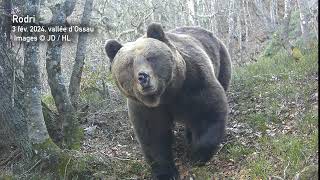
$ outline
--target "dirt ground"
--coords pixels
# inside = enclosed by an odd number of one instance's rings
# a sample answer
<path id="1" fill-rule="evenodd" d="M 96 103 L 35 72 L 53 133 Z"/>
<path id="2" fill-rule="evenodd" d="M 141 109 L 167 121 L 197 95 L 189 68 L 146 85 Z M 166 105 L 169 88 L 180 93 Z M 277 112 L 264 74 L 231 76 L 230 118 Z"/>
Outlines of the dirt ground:
<path id="1" fill-rule="evenodd" d="M 82 125 L 85 130 L 85 136 L 81 150 L 84 153 L 89 153 L 97 156 L 110 158 L 122 161 L 138 161 L 145 162 L 139 145 L 135 137 L 133 128 L 128 118 L 128 115 L 124 104 L 122 104 L 120 110 L 101 111 L 90 114 L 83 119 L 83 123 Z M 226 136 L 217 153 L 207 165 L 210 167 L 214 168 L 215 171 L 219 171 L 219 177 L 225 176 L 223 177 L 231 176 L 239 172 L 241 166 L 232 160 L 219 159 L 219 154 L 225 145 L 235 140 L 235 138 L 241 138 L 242 142 L 248 144 L 257 136 L 249 126 L 243 123 L 235 122 L 234 117 L 237 113 L 237 111 L 233 110 L 234 104 L 234 100 L 229 100 L 230 108 L 230 114 L 227 125 Z M 182 124 L 176 123 L 174 130 L 175 138 L 173 150 L 175 157 L 175 162 L 182 178 L 195 178 L 195 174 L 193 174 L 193 168 L 191 163 L 189 160 L 189 152 L 184 137 L 184 128 Z M 244 136 L 247 138 L 242 138 Z"/>

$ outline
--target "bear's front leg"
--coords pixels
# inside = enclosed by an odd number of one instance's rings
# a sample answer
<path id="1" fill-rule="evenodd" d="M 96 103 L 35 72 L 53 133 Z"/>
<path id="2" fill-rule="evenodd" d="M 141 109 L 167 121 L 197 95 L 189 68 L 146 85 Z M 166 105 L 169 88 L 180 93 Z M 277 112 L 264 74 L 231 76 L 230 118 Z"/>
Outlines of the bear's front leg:
<path id="1" fill-rule="evenodd" d="M 191 141 L 192 161 L 197 165 L 202 165 L 209 161 L 212 156 L 216 151 L 224 137 L 225 131 L 225 125 L 227 118 L 228 111 L 227 113 L 228 106 L 225 94 L 221 87 L 216 88 L 209 88 L 205 90 L 203 89 L 197 93 L 195 93 L 189 96 L 189 102 L 184 104 L 187 121 L 186 122 L 187 139 Z"/>
<path id="2" fill-rule="evenodd" d="M 191 130 L 191 134 L 192 160 L 195 164 L 200 166 L 205 164 L 213 155 L 217 150 L 220 144 L 224 137 L 225 129 L 225 121 L 227 116 L 226 113 L 220 112 L 211 112 L 205 113 L 203 112 L 198 114 L 198 117 L 195 117 L 198 123 L 193 124 Z"/>
<path id="3" fill-rule="evenodd" d="M 173 125 L 172 117 L 169 114 L 164 107 L 160 107 L 150 108 L 136 102 L 132 100 L 128 100 L 129 117 L 133 124 L 136 136 L 140 144 L 146 160 L 151 167 L 152 171 L 152 176 L 154 180 L 175 180 L 179 179 L 179 175 L 174 163 L 172 151 L 173 135 L 172 129 Z"/>

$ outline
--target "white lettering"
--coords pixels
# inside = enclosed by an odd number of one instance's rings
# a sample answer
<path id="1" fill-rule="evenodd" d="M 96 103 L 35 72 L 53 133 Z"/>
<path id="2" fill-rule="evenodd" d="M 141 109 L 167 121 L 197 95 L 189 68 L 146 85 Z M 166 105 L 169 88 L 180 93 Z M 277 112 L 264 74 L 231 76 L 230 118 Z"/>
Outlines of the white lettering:
<path id="1" fill-rule="evenodd" d="M 24 17 L 20 17 L 16 15 L 13 15 L 12 18 L 12 22 L 15 23 L 35 23 L 35 16 L 30 16 L 28 15 Z"/>

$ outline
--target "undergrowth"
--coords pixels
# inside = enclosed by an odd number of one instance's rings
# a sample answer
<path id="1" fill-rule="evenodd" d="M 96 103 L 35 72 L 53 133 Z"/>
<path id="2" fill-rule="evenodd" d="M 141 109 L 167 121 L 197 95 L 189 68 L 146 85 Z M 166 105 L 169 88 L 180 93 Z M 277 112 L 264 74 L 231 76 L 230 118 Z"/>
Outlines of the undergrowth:
<path id="1" fill-rule="evenodd" d="M 251 144 L 241 145 L 241 138 L 235 138 L 233 142 L 227 144 L 219 156 L 235 160 L 235 164 L 240 163 L 239 171 L 233 173 L 232 177 L 238 179 L 267 179 L 273 177 L 285 179 L 292 179 L 296 174 L 301 172 L 306 167 L 313 165 L 318 165 L 318 114 L 317 110 L 318 106 L 317 100 L 318 96 L 318 49 L 316 48 L 306 51 L 302 51 L 303 57 L 297 62 L 285 53 L 280 51 L 274 57 L 261 57 L 259 61 L 244 67 L 240 67 L 234 68 L 233 81 L 230 93 L 236 103 L 239 104 L 236 108 L 240 113 L 231 119 L 235 121 L 248 124 L 257 135 Z"/>

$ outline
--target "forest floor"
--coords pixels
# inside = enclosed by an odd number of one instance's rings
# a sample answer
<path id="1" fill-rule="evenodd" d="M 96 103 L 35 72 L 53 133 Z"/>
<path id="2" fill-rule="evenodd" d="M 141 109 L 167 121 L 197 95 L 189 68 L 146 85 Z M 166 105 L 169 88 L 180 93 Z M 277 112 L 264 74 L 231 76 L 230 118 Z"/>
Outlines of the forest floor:
<path id="1" fill-rule="evenodd" d="M 303 179 L 318 179 L 318 50 L 305 52 L 302 59 L 297 62 L 291 58 L 280 53 L 273 57 L 261 57 L 257 62 L 241 67 L 234 67 L 232 84 L 227 94 L 230 108 L 230 114 L 226 129 L 227 135 L 215 156 L 204 167 L 193 167 L 188 159 L 188 153 L 184 137 L 184 131 L 183 126 L 177 124 L 174 130 L 175 138 L 174 151 L 176 164 L 183 179 L 201 180 L 206 179 L 293 179 L 299 177 Z M 123 102 L 116 107 L 99 108 L 99 110 L 88 114 L 80 121 L 85 131 L 83 143 L 80 152 L 84 154 L 88 154 L 112 163 L 99 169 L 106 169 L 98 172 L 93 176 L 102 179 L 148 179 L 150 175 L 150 170 L 143 157 L 132 127 L 129 121 L 125 105 Z M 12 172 L 11 163 L 6 163 L 6 167 L 0 165 L 0 173 L 7 170 Z M 14 153 L 0 156 L 0 162 L 4 165 L 1 157 L 18 156 Z"/>
<path id="2" fill-rule="evenodd" d="M 228 93 L 230 109 L 230 114 L 227 126 L 227 135 L 218 152 L 206 166 L 200 167 L 192 167 L 189 161 L 183 134 L 183 126 L 177 124 L 174 131 L 176 138 L 174 148 L 176 163 L 182 179 L 215 179 L 292 179 L 298 177 L 308 179 L 317 179 L 318 159 L 318 50 L 305 53 L 303 58 L 297 62 L 285 55 L 279 54 L 271 58 L 263 57 L 257 62 L 243 67 L 234 67 L 232 84 Z M 102 158 L 112 158 L 115 164 L 111 171 L 99 173 L 99 176 L 108 179 L 146 179 L 150 176 L 150 172 L 143 158 L 137 141 L 134 136 L 133 128 L 128 119 L 127 112 L 124 107 L 111 111 L 99 111 L 86 116 L 84 126 L 86 134 L 81 151 L 85 153 L 89 153 Z"/>

